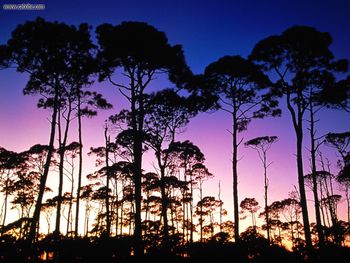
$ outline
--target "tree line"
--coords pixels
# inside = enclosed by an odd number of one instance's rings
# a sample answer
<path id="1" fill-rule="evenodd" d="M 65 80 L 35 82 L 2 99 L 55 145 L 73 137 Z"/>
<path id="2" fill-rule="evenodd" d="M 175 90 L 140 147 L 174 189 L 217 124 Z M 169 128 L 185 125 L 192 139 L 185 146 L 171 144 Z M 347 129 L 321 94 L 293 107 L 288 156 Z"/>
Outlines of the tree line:
<path id="1" fill-rule="evenodd" d="M 22 93 L 38 97 L 37 107 L 51 112 L 49 141 L 47 145 L 38 144 L 23 152 L 17 153 L 0 147 L 1 192 L 3 197 L 0 227 L 1 236 L 23 241 L 35 251 L 42 240 L 53 240 L 55 258 L 60 254 L 57 244 L 66 236 L 76 240 L 82 237 L 111 239 L 132 237 L 132 253 L 138 256 L 160 248 L 169 253 L 193 243 L 217 242 L 221 244 L 234 241 L 238 244 L 256 238 L 265 239 L 268 246 L 283 245 L 283 239 L 289 239 L 293 249 L 310 251 L 324 248 L 330 244 L 343 246 L 349 238 L 350 222 L 350 147 L 350 132 L 316 134 L 320 111 L 335 109 L 349 112 L 350 78 L 345 76 L 348 71 L 348 59 L 335 59 L 330 47 L 332 40 L 331 35 L 308 26 L 295 26 L 287 29 L 279 35 L 270 36 L 258 42 L 247 59 L 237 55 L 227 55 L 208 65 L 202 74 L 194 74 L 186 63 L 182 46 L 170 44 L 165 34 L 149 24 L 141 22 L 123 22 L 117 25 L 103 24 L 95 28 L 96 42 L 92 38 L 89 24 L 74 26 L 39 18 L 17 26 L 6 44 L 0 46 L 0 69 L 13 68 L 30 76 Z M 283 200 L 270 202 L 268 169 L 271 164 L 267 154 L 278 138 L 272 135 L 262 135 L 244 142 L 245 146 L 255 150 L 262 162 L 264 181 L 264 204 L 260 216 L 265 223 L 259 228 L 255 221 L 260 207 L 254 197 L 247 197 L 240 202 L 238 185 L 239 177 L 238 155 L 243 141 L 240 136 L 254 119 L 280 116 L 282 111 L 278 104 L 282 101 L 286 104 L 286 114 L 290 115 L 295 136 L 298 187 Z M 220 195 L 221 185 L 218 196 L 203 196 L 204 183 L 214 176 L 205 165 L 205 157 L 200 148 L 189 140 L 179 141 L 178 136 L 193 118 L 202 113 L 217 110 L 225 111 L 231 117 L 233 198 L 233 221 L 229 220 Z M 98 169 L 88 175 L 83 175 L 84 159 L 83 150 L 84 140 L 83 120 L 97 115 L 98 111 L 112 108 L 112 104 L 92 88 L 96 81 L 110 83 L 120 95 L 116 103 L 124 99 L 128 106 L 107 119 L 100 133 L 104 135 L 104 145 L 90 148 L 88 155 L 94 156 Z M 323 144 L 334 148 L 339 155 L 337 175 L 331 171 L 331 163 L 320 151 Z M 312 191 L 316 223 L 310 223 L 306 188 Z M 347 202 L 347 221 L 338 219 L 337 206 L 342 198 Z M 143 162 L 145 152 L 153 154 L 154 170 L 145 172 Z M 19 213 L 18 220 L 10 223 L 6 221 L 9 208 L 16 208 Z M 47 187 L 47 178 L 53 174 L 58 176 L 57 190 Z M 305 172 L 303 150 L 306 145 L 309 149 L 310 171 Z M 239 221 L 247 217 L 251 218 L 251 227 L 242 232 Z M 48 234 L 41 233 L 39 223 L 44 216 L 47 223 Z M 73 121 L 77 124 L 77 140 L 70 142 Z M 166 79 L 171 87 L 161 88 L 157 79 Z M 46 193 L 51 191 L 58 195 L 44 199 Z M 66 230 L 62 233 L 62 220 L 66 221 Z M 87 178 L 88 184 L 82 186 L 83 176 Z M 306 136 L 310 141 L 310 146 L 304 143 Z M 51 218 L 55 218 L 55 226 L 51 227 Z M 338 194 L 337 187 L 341 189 L 344 197 Z M 71 191 L 64 192 L 64 186 Z"/>

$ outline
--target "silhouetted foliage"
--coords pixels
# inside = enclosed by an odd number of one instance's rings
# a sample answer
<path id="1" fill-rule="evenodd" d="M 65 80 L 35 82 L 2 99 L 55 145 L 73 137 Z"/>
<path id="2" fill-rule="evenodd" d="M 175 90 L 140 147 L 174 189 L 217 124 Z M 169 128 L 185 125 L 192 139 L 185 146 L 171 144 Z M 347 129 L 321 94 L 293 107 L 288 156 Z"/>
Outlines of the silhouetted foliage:
<path id="1" fill-rule="evenodd" d="M 295 26 L 259 42 L 248 59 L 238 56 L 224 56 L 206 67 L 204 74 L 194 75 L 187 66 L 181 45 L 171 45 L 165 34 L 149 24 L 141 22 L 123 22 L 119 25 L 103 24 L 96 28 L 98 49 L 91 38 L 89 25 L 83 23 L 77 27 L 38 18 L 17 26 L 7 43 L 0 46 L 0 70 L 14 66 L 19 73 L 29 73 L 29 79 L 23 90 L 23 94 L 39 96 L 37 107 L 51 111 L 49 145 L 37 144 L 22 152 L 16 152 L 0 147 L 0 192 L 2 199 L 0 210 L 0 262 L 7 262 L 149 262 L 214 262 L 232 259 L 238 262 L 294 262 L 349 261 L 350 213 L 350 132 L 325 134 L 323 144 L 336 149 L 339 158 L 336 173 L 331 163 L 321 152 L 321 141 L 316 136 L 316 114 L 320 109 L 329 108 L 349 111 L 349 77 L 342 79 L 340 74 L 348 70 L 348 60 L 335 60 L 329 48 L 332 42 L 330 35 L 306 26 Z M 297 160 L 299 191 L 290 192 L 287 198 L 268 203 L 267 153 L 277 136 L 262 136 L 246 141 L 245 145 L 257 150 L 264 169 L 265 206 L 259 217 L 266 219 L 264 224 L 256 221 L 260 208 L 256 197 L 242 198 L 239 213 L 238 200 L 238 148 L 244 139 L 239 140 L 239 133 L 246 131 L 251 120 L 280 115 L 277 98 L 286 97 L 287 108 L 291 116 L 297 140 Z M 227 220 L 219 182 L 218 199 L 206 193 L 208 182 L 214 176 L 206 165 L 203 151 L 190 140 L 178 141 L 191 119 L 204 111 L 213 111 L 218 109 L 229 113 L 231 118 L 234 218 L 234 222 Z M 90 148 L 88 155 L 95 162 L 96 170 L 88 172 L 88 162 L 83 162 L 83 144 L 82 117 L 94 117 L 99 109 L 111 109 L 112 105 L 100 94 L 89 89 L 98 75 L 99 82 L 107 80 L 118 89 L 128 103 L 128 107 L 109 117 L 103 126 L 104 143 Z M 302 149 L 305 111 L 309 111 L 310 151 L 310 173 L 304 176 Z M 316 223 L 309 223 L 304 183 L 314 191 Z M 347 223 L 338 213 L 338 207 L 344 197 L 347 203 L 348 215 Z M 58 188 L 54 191 L 45 185 L 49 175 L 57 176 Z M 77 142 L 69 136 L 73 119 L 77 120 Z M 251 218 L 251 224 L 243 231 L 239 231 L 240 219 Z M 55 228 L 51 229 L 54 211 L 56 215 Z M 16 216 L 9 216 L 11 210 L 18 212 Z M 267 77 L 263 71 L 274 73 Z M 159 89 L 158 84 L 168 88 Z"/>
<path id="2" fill-rule="evenodd" d="M 309 220 L 304 183 L 303 159 L 302 155 L 304 114 L 306 110 L 310 108 L 313 104 L 309 99 L 315 96 L 315 92 L 309 90 L 315 87 L 322 87 L 327 86 L 327 82 L 332 78 L 331 72 L 347 71 L 348 63 L 345 59 L 336 61 L 330 49 L 332 39 L 329 33 L 320 32 L 314 28 L 305 26 L 294 26 L 286 30 L 281 34 L 268 37 L 257 43 L 250 56 L 250 59 L 259 63 L 268 71 L 277 74 L 277 80 L 273 87 L 273 92 L 278 95 L 285 96 L 288 110 L 291 115 L 297 142 L 297 161 L 299 189 L 303 214 L 304 229 L 307 246 L 310 250 L 312 245 L 309 224 Z M 314 182 L 314 186 L 316 187 L 315 171 L 315 167 L 313 168 Z M 314 190 L 316 206 L 318 201 L 316 189 Z M 318 225 L 320 228 L 320 216 L 317 214 Z M 311 136 L 314 136 L 314 131 L 311 129 Z M 313 148 L 312 150 L 313 156 L 315 156 Z M 316 207 L 316 213 L 318 212 L 318 207 Z"/>
<path id="3" fill-rule="evenodd" d="M 279 116 L 280 110 L 276 108 L 279 103 L 268 93 L 262 93 L 262 90 L 267 89 L 271 86 L 270 80 L 262 71 L 260 67 L 245 59 L 240 56 L 225 56 L 207 66 L 205 70 L 204 77 L 207 83 L 206 84 L 219 99 L 220 108 L 232 116 L 232 144 L 233 150 L 232 155 L 233 177 L 233 198 L 234 202 L 235 236 L 236 241 L 239 241 L 238 194 L 238 169 L 237 165 L 238 159 L 238 147 L 240 143 L 238 140 L 238 133 L 246 130 L 249 123 L 255 118 L 263 118 L 267 116 Z"/>

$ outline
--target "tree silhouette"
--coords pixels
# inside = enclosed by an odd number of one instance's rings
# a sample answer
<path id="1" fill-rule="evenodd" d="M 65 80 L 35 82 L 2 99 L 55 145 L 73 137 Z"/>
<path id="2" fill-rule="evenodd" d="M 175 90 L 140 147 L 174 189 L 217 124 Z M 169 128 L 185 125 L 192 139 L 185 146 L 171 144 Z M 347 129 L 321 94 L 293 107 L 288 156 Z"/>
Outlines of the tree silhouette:
<path id="1" fill-rule="evenodd" d="M 248 60 L 238 56 L 225 56 L 207 66 L 203 75 L 194 75 L 186 65 L 181 46 L 169 44 L 165 34 L 143 22 L 124 22 L 116 26 L 104 24 L 96 29 L 98 46 L 93 45 L 88 24 L 73 26 L 38 18 L 17 26 L 6 45 L 0 45 L 0 69 L 13 68 L 29 77 L 23 94 L 39 96 L 37 107 L 51 111 L 49 145 L 37 144 L 20 153 L 0 147 L 0 193 L 2 200 L 0 212 L 0 262 L 37 262 L 41 261 L 70 262 L 93 262 L 101 260 L 108 262 L 162 261 L 181 262 L 212 262 L 220 258 L 234 258 L 241 262 L 290 262 L 349 261 L 350 253 L 348 246 L 350 218 L 350 132 L 333 133 L 317 138 L 318 113 L 325 108 L 349 111 L 350 77 L 340 75 L 348 70 L 347 60 L 335 60 L 329 48 L 331 41 L 330 35 L 305 26 L 292 27 L 279 35 L 259 41 Z M 268 204 L 268 151 L 277 140 L 277 136 L 263 136 L 246 141 L 245 145 L 256 150 L 264 167 L 264 209 L 258 216 L 266 221 L 259 225 L 256 216 L 260 209 L 255 197 L 243 199 L 238 207 L 238 154 L 243 138 L 239 137 L 253 119 L 280 115 L 277 98 L 284 96 L 296 136 L 298 177 L 299 189 L 289 193 L 287 198 Z M 220 108 L 232 118 L 232 161 L 234 222 L 225 220 L 227 214 L 223 201 L 220 181 L 218 199 L 206 192 L 214 188 L 205 182 L 213 177 L 205 163 L 204 155 L 199 147 L 188 140 L 178 141 L 191 119 L 201 112 Z M 104 138 L 102 145 L 90 148 L 91 163 L 85 162 L 83 148 L 84 117 L 94 117 L 99 109 L 108 109 L 112 107 L 102 95 L 90 90 L 98 73 L 99 81 L 107 80 L 120 91 L 129 105 L 108 118 L 100 131 Z M 310 172 L 304 176 L 302 151 L 305 120 L 308 125 L 310 140 Z M 316 223 L 309 224 L 304 184 L 313 191 Z M 324 145 L 334 148 L 338 159 L 335 164 L 321 150 Z M 239 232 L 239 219 L 251 218 L 252 223 L 244 232 Z M 347 207 L 347 222 L 343 221 L 344 214 L 340 205 L 344 197 Z M 43 199 L 51 189 L 46 186 L 46 182 L 54 184 L 55 190 L 49 198 Z M 79 236 L 79 228 L 82 221 L 84 225 L 83 236 Z M 83 171 L 87 171 L 87 184 L 83 185 Z M 49 174 L 57 176 L 57 182 L 49 180 Z M 65 231 L 60 233 L 62 222 L 67 223 Z M 94 161 L 97 170 L 88 170 Z M 41 215 L 47 224 L 39 225 Z M 268 78 L 262 71 L 271 73 Z M 55 230 L 51 225 L 55 218 Z"/>
<path id="2" fill-rule="evenodd" d="M 68 192 L 64 193 L 63 197 L 63 201 L 67 206 L 68 204 L 67 223 L 66 234 L 68 237 L 68 234 L 72 234 L 73 228 L 73 202 L 75 198 L 74 199 L 75 175 L 75 160 L 79 154 L 80 148 L 81 148 L 79 143 L 77 142 L 73 142 L 71 143 L 65 147 L 65 167 L 64 172 L 65 178 L 67 178 L 70 182 L 71 183 L 70 188 L 70 192 Z"/>
<path id="3" fill-rule="evenodd" d="M 341 62 L 332 60 L 334 57 L 329 48 L 332 41 L 329 34 L 320 32 L 313 28 L 304 26 L 295 26 L 284 31 L 281 35 L 271 36 L 257 43 L 250 56 L 251 59 L 260 63 L 265 67 L 266 71 L 271 71 L 278 75 L 278 80 L 275 86 L 275 90 L 280 96 L 285 95 L 288 110 L 291 115 L 297 142 L 297 158 L 298 180 L 301 202 L 306 243 L 310 250 L 312 246 L 308 212 L 304 182 L 303 161 L 302 155 L 303 137 L 303 121 L 305 113 L 309 106 L 307 94 L 310 87 L 310 74 L 313 72 L 321 72 L 332 69 Z"/>
<path id="4" fill-rule="evenodd" d="M 345 132 L 341 133 L 328 133 L 325 138 L 325 144 L 336 149 L 341 158 L 338 162 L 338 166 L 340 171 L 337 177 L 337 181 L 342 185 L 344 189 L 347 206 L 348 222 L 350 222 L 350 200 L 349 196 L 350 184 L 350 172 L 349 174 L 350 168 L 350 132 Z"/>
<path id="5" fill-rule="evenodd" d="M 17 179 L 13 183 L 13 199 L 12 201 L 13 207 L 18 209 L 20 215 L 18 219 L 29 218 L 31 214 L 31 209 L 35 203 L 35 198 L 38 192 L 39 188 L 40 174 L 37 172 L 32 171 L 27 173 L 21 172 L 17 174 Z M 26 234 L 21 227 L 19 235 L 19 238 Z"/>
<path id="6" fill-rule="evenodd" d="M 190 236 L 190 241 L 192 244 L 193 240 L 194 225 L 193 222 L 193 211 L 194 207 L 193 202 L 193 194 L 195 183 L 193 176 L 193 169 L 203 163 L 205 159 L 204 155 L 198 147 L 188 140 L 183 142 L 175 142 L 170 145 L 168 150 L 171 156 L 171 165 L 177 169 L 183 169 L 184 182 L 189 184 L 190 188 L 188 193 L 188 190 L 184 188 L 182 193 L 183 209 L 183 235 L 188 238 L 188 233 Z M 189 210 L 188 207 L 188 202 L 189 204 Z"/>
<path id="7" fill-rule="evenodd" d="M 336 149 L 340 155 L 341 159 L 341 163 L 339 163 L 340 168 L 344 167 L 346 164 L 347 166 L 350 161 L 349 153 L 350 151 L 350 132 L 345 132 L 341 133 L 328 133 L 325 138 L 325 142 L 327 145 Z"/>
<path id="8" fill-rule="evenodd" d="M 271 230 L 273 230 L 277 228 L 277 236 L 274 234 L 272 234 L 273 240 L 271 240 L 275 242 L 277 241 L 281 246 L 282 244 L 281 227 L 282 223 L 281 219 L 282 205 L 281 201 L 275 201 L 265 209 L 269 210 L 268 211 L 269 216 L 270 220 L 269 224 L 271 228 Z M 265 211 L 264 210 L 263 215 L 265 215 Z"/>
<path id="9" fill-rule="evenodd" d="M 331 100 L 324 97 L 324 93 L 331 89 L 333 93 L 338 93 L 341 89 L 337 83 L 335 73 L 344 72 L 348 70 L 348 60 L 340 60 L 333 64 L 326 70 L 318 71 L 317 69 L 305 74 L 305 78 L 308 86 L 308 91 L 305 92 L 305 99 L 308 104 L 310 128 L 309 126 L 311 146 L 310 150 L 311 158 L 311 168 L 312 172 L 313 188 L 315 208 L 316 222 L 319 244 L 322 248 L 324 245 L 324 240 L 321 221 L 319 200 L 317 188 L 317 180 L 316 176 L 317 172 L 316 161 L 316 154 L 318 146 L 316 136 L 316 121 L 317 123 L 316 115 L 324 106 L 329 107 L 336 107 L 344 109 L 344 100 L 346 104 L 347 97 L 337 97 L 336 101 L 334 96 Z"/>
<path id="10" fill-rule="evenodd" d="M 169 198 L 166 194 L 165 182 L 166 170 L 170 168 L 171 158 L 171 151 L 168 150 L 175 141 L 175 137 L 186 125 L 189 121 L 190 118 L 196 116 L 196 111 L 190 109 L 193 107 L 190 100 L 184 97 L 179 96 L 176 92 L 166 89 L 153 94 L 151 94 L 146 106 L 145 125 L 145 129 L 147 136 L 146 142 L 155 152 L 155 153 L 160 175 L 160 186 L 162 205 L 162 216 L 164 225 L 163 230 L 165 246 L 169 248 L 167 244 L 169 232 L 168 225 L 168 217 L 167 213 Z"/>
<path id="11" fill-rule="evenodd" d="M 347 205 L 347 219 L 349 224 L 350 222 L 350 166 L 348 165 L 341 170 L 337 178 L 337 180 L 340 184 L 342 186 L 343 190 L 345 193 L 345 197 Z"/>
<path id="12" fill-rule="evenodd" d="M 101 25 L 96 29 L 97 37 L 100 47 L 98 56 L 100 68 L 100 80 L 108 79 L 113 85 L 117 87 L 130 104 L 130 111 L 131 117 L 130 124 L 130 128 L 132 132 L 135 194 L 136 213 L 135 218 L 135 240 L 136 244 L 135 251 L 136 255 L 143 255 L 142 245 L 141 216 L 141 197 L 142 151 L 145 111 L 145 90 L 156 76 L 164 73 L 169 76 L 170 80 L 176 83 L 180 83 L 181 77 L 187 70 L 184 59 L 182 50 L 180 46 L 171 46 L 168 41 L 164 33 L 145 23 L 137 22 L 123 22 L 122 24 L 115 26 L 108 24 Z M 125 74 L 127 83 L 112 81 L 112 75 L 117 68 L 121 68 Z"/>
<path id="13" fill-rule="evenodd" d="M 64 172 L 65 155 L 67 142 L 68 138 L 68 133 L 71 122 L 71 120 L 73 109 L 72 107 L 73 101 L 69 87 L 68 87 L 66 91 L 61 93 L 59 97 L 59 102 L 57 122 L 58 136 L 58 140 L 59 146 L 57 150 L 59 157 L 59 181 L 58 185 L 57 206 L 56 213 L 55 230 L 55 234 L 59 237 L 60 229 L 62 204 L 64 200 L 63 192 Z"/>
<path id="14" fill-rule="evenodd" d="M 44 212 L 45 219 L 47 223 L 47 233 L 50 234 L 51 230 L 51 218 L 53 213 L 53 209 L 56 205 L 54 201 L 51 199 L 47 199 L 45 203 L 43 203 L 42 208 L 43 214 Z"/>
<path id="15" fill-rule="evenodd" d="M 246 198 L 241 201 L 240 206 L 242 210 L 241 209 L 241 214 L 243 214 L 244 218 L 247 216 L 244 216 L 245 212 L 249 212 L 252 218 L 252 224 L 253 228 L 256 228 L 256 214 L 259 209 L 260 209 L 259 204 L 255 199 L 256 198 Z"/>
<path id="16" fill-rule="evenodd" d="M 40 213 L 42 201 L 54 147 L 55 138 L 58 113 L 60 106 L 60 99 L 62 95 L 70 85 L 74 79 L 74 73 L 75 63 L 80 63 L 79 56 L 75 55 L 80 51 L 82 52 L 92 47 L 86 44 L 86 37 L 89 33 L 86 25 L 82 25 L 78 28 L 61 23 L 55 22 L 48 22 L 41 18 L 35 20 L 18 26 L 12 33 L 12 37 L 8 41 L 5 49 L 8 56 L 9 66 L 14 65 L 18 72 L 24 72 L 29 73 L 29 80 L 23 91 L 25 95 L 42 95 L 37 106 L 52 109 L 51 127 L 48 152 L 44 171 L 41 177 L 39 193 L 37 199 L 28 240 L 33 241 L 36 236 L 36 231 L 40 217 Z"/>
<path id="17" fill-rule="evenodd" d="M 232 155 L 233 183 L 233 188 L 235 237 L 236 241 L 239 241 L 238 180 L 238 170 L 237 166 L 238 160 L 238 147 L 242 141 L 238 141 L 238 133 L 246 130 L 250 121 L 255 118 L 262 118 L 268 115 L 276 116 L 281 112 L 276 108 L 277 103 L 272 97 L 266 94 L 261 94 L 262 90 L 268 88 L 271 84 L 267 76 L 263 74 L 260 68 L 249 61 L 239 56 L 225 56 L 207 66 L 205 70 L 205 76 L 207 83 L 220 98 L 221 109 L 230 114 L 232 118 L 232 146 L 233 150 Z"/>
<path id="18" fill-rule="evenodd" d="M 83 150 L 82 127 L 82 117 L 92 117 L 97 115 L 97 109 L 109 109 L 113 107 L 102 95 L 95 92 L 85 91 L 84 92 L 83 88 L 89 86 L 92 82 L 89 77 L 96 72 L 96 63 L 89 49 L 84 51 L 82 58 L 78 60 L 79 63 L 75 69 L 76 70 L 75 81 L 75 87 L 73 91 L 75 92 L 77 113 L 76 113 L 78 120 L 78 132 L 79 154 L 78 184 L 76 196 L 77 196 L 76 204 L 75 223 L 75 227 L 74 234 L 76 238 L 78 235 L 79 229 L 79 218 L 80 196 L 80 192 L 82 176 L 83 164 Z M 88 38 L 87 42 L 88 44 L 90 40 Z"/>
<path id="19" fill-rule="evenodd" d="M 350 78 L 349 75 L 346 79 L 342 79 L 338 81 L 334 80 L 334 83 L 330 83 L 333 85 L 328 85 L 324 86 L 322 90 L 318 93 L 317 99 L 319 104 L 328 107 L 328 108 L 337 109 L 343 110 L 347 112 L 350 112 Z M 346 63 L 341 63 L 344 64 L 340 69 L 340 70 L 344 70 L 344 66 L 346 66 Z"/>
<path id="20" fill-rule="evenodd" d="M 276 142 L 279 139 L 275 136 L 266 136 L 262 137 L 258 137 L 245 142 L 245 145 L 250 147 L 254 149 L 258 152 L 259 157 L 263 164 L 264 172 L 264 187 L 265 213 L 265 218 L 267 234 L 267 238 L 270 243 L 270 236 L 269 215 L 267 207 L 268 205 L 268 188 L 269 182 L 267 174 L 267 169 L 272 163 L 267 162 L 267 153 L 270 148 L 271 148 L 272 144 Z"/>
<path id="21" fill-rule="evenodd" d="M 100 193 L 95 193 L 93 198 L 100 201 L 104 200 L 105 216 L 105 224 L 106 228 L 104 231 L 108 238 L 110 234 L 111 223 L 110 202 L 110 194 L 111 190 L 110 186 L 110 182 L 112 178 L 112 174 L 114 174 L 113 168 L 113 164 L 111 164 L 111 160 L 110 155 L 112 152 L 115 144 L 111 143 L 109 134 L 108 130 L 108 126 L 107 122 L 105 123 L 104 132 L 105 146 L 95 148 L 91 147 L 91 152 L 90 150 L 89 155 L 94 154 L 98 156 L 98 158 L 96 162 L 97 166 L 102 166 L 100 169 L 91 174 L 87 175 L 88 180 L 98 180 L 98 186 L 102 186 L 97 190 Z"/>
<path id="22" fill-rule="evenodd" d="M 205 196 L 199 201 L 198 202 L 196 208 L 196 213 L 199 217 L 200 233 L 200 242 L 203 242 L 203 232 L 209 234 L 212 239 L 214 236 L 214 229 L 215 225 L 214 220 L 214 213 L 221 205 L 222 201 L 216 200 L 214 197 L 210 196 Z M 209 222 L 207 223 L 209 224 L 204 225 L 205 221 Z M 205 220 L 208 219 L 210 220 Z"/>
<path id="23" fill-rule="evenodd" d="M 299 201 L 294 198 L 290 197 L 280 201 L 281 207 L 280 206 L 282 215 L 283 214 L 289 225 L 289 228 L 291 232 L 291 240 L 294 248 L 296 246 L 296 242 L 299 238 L 299 228 L 298 226 L 300 225 L 299 218 L 301 212 L 300 203 Z M 296 228 L 297 234 L 296 238 L 294 235 L 295 231 L 293 230 Z"/>
<path id="24" fill-rule="evenodd" d="M 21 173 L 21 169 L 25 167 L 26 158 L 27 159 L 25 155 L 11 151 L 9 151 L 4 148 L 0 147 L 0 173 L 1 179 L 0 183 L 1 189 L 0 191 L 3 192 L 4 197 L 2 206 L 1 211 L 2 220 L 1 225 L 1 235 L 3 235 L 7 215 L 8 201 L 9 195 L 15 192 L 14 185 L 16 178 L 16 172 Z"/>

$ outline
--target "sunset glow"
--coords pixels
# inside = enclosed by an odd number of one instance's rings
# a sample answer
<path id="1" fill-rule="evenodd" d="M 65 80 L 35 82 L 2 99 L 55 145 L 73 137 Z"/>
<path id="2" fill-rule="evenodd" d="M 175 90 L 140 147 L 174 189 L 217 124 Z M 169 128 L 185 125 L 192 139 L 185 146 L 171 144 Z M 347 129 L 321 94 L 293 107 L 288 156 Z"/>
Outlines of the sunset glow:
<path id="1" fill-rule="evenodd" d="M 330 48 L 336 59 L 350 59 L 350 37 L 348 33 L 350 4 L 346 1 L 296 1 L 292 4 L 286 1 L 174 1 L 101 1 L 97 2 L 80 1 L 45 1 L 45 10 L 35 11 L 18 11 L 0 10 L 0 45 L 6 44 L 16 26 L 35 19 L 39 16 L 50 22 L 57 21 L 76 26 L 85 22 L 90 25 L 93 43 L 98 46 L 95 29 L 102 23 L 111 23 L 114 27 L 124 21 L 143 21 L 165 33 L 170 44 L 182 46 L 187 64 L 194 74 L 203 74 L 207 66 L 222 57 L 239 55 L 247 59 L 257 43 L 261 40 L 273 35 L 280 35 L 288 28 L 297 25 L 311 26 L 322 32 L 329 32 L 333 41 Z M 268 196 L 268 204 L 288 198 L 292 192 L 299 191 L 298 182 L 296 136 L 284 96 L 279 102 L 282 113 L 282 117 L 270 117 L 252 120 L 245 131 L 238 133 L 238 193 L 239 203 L 245 198 L 256 198 L 260 208 L 256 214 L 258 228 L 264 224 L 264 216 L 258 217 L 264 210 L 264 171 L 262 162 L 255 150 L 244 145 L 248 140 L 262 136 L 277 136 L 278 140 L 272 144 L 267 154 Z M 208 112 L 202 112 L 190 119 L 189 124 L 176 135 L 176 141 L 189 141 L 198 146 L 205 156 L 204 164 L 214 177 L 203 182 L 203 196 L 212 196 L 218 199 L 220 182 L 220 197 L 227 212 L 223 221 L 234 221 L 233 207 L 232 150 L 232 115 L 222 110 L 212 110 Z M 14 68 L 0 68 L 0 146 L 10 151 L 22 152 L 37 144 L 48 145 L 52 110 L 37 109 L 38 96 L 24 96 L 23 91 L 29 79 L 29 74 L 16 72 Z M 96 117 L 82 119 L 83 141 L 83 159 L 82 186 L 92 183 L 86 177 L 101 168 L 95 165 L 96 157 L 88 154 L 91 147 L 106 146 L 104 131 L 105 122 L 110 116 L 130 107 L 129 102 L 108 80 L 100 82 L 96 73 L 89 89 L 101 94 L 113 105 L 113 109 L 99 110 Z M 324 136 L 328 133 L 341 133 L 350 131 L 350 112 L 323 107 L 316 115 L 317 120 L 315 129 L 319 144 L 317 159 L 317 170 L 322 170 L 322 160 L 333 175 L 337 175 L 341 170 L 339 164 L 342 157 L 337 150 L 324 144 Z M 303 170 L 305 175 L 312 173 L 310 155 L 309 114 L 307 110 L 304 117 Z M 53 190 L 44 194 L 43 202 L 56 196 L 59 179 L 58 166 L 51 169 L 48 175 L 47 186 Z M 150 147 L 143 155 L 142 168 L 144 172 L 159 173 L 158 164 L 153 151 Z M 348 221 L 347 203 L 340 184 L 334 183 L 334 193 L 342 195 L 337 208 L 338 220 Z M 54 231 L 56 212 L 54 208 L 51 217 L 46 217 L 42 211 L 40 222 L 40 232 L 44 234 Z M 149 93 L 167 88 L 175 88 L 174 84 L 160 77 L 151 82 L 145 93 Z M 310 223 L 316 223 L 312 185 L 306 184 L 306 193 Z M 88 228 L 92 230 L 98 213 L 104 209 L 99 202 L 93 202 L 91 213 L 88 219 Z M 86 225 L 86 202 L 82 200 L 80 212 L 79 234 L 84 236 Z M 68 144 L 78 140 L 78 118 L 72 120 L 68 137 Z M 5 225 L 15 221 L 20 217 L 19 209 L 11 209 L 11 199 L 8 200 L 9 210 L 5 220 Z M 250 214 L 245 219 L 240 219 L 240 232 L 244 232 L 253 222 Z M 67 233 L 66 206 L 62 211 L 61 234 Z M 71 180 L 64 176 L 63 192 L 70 192 Z M 117 82 L 125 82 L 125 77 L 117 70 L 112 79 Z M 113 143 L 120 131 L 115 127 L 108 132 Z M 193 194 L 194 205 L 200 200 L 199 187 L 195 187 Z M 75 162 L 74 175 L 74 184 L 77 184 L 78 157 Z M 337 79 L 346 79 L 350 72 L 336 74 Z M 5 203 L 4 191 L 0 190 L 0 207 Z M 287 238 L 281 243 L 291 249 L 291 240 Z M 122 232 L 128 236 L 131 226 L 125 226 Z M 53 252 L 45 252 L 44 257 L 53 257 Z M 275 73 L 267 72 L 272 80 L 276 79 Z M 220 218 L 218 210 L 214 214 L 216 222 Z M 196 242 L 201 238 L 198 230 L 195 234 Z M 74 228 L 75 204 L 73 204 L 73 230 Z M 111 231 L 117 235 L 119 231 L 113 226 Z M 343 241 L 349 245 L 350 235 Z M 0 225 L 3 221 L 3 210 L 1 210 Z M 266 230 L 261 230 L 262 235 L 266 237 Z M 57 136 L 54 147 L 58 147 Z M 74 185 L 74 195 L 78 185 Z M 147 215 L 143 211 L 142 218 Z M 215 232 L 219 231 L 216 225 Z"/>

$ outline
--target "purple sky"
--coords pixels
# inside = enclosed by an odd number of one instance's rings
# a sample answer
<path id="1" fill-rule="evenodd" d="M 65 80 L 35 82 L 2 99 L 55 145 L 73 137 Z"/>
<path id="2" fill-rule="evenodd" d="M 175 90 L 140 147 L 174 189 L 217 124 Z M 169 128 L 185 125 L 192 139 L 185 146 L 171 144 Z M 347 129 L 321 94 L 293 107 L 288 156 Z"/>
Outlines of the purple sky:
<path id="1" fill-rule="evenodd" d="M 350 2 L 345 0 L 321 1 L 254 1 L 250 0 L 232 1 L 181 1 L 102 1 L 67 1 L 33 0 L 28 2 L 41 2 L 46 4 L 46 11 L 8 11 L 0 10 L 0 44 L 5 43 L 16 25 L 40 16 L 51 21 L 55 20 L 77 25 L 82 22 L 87 22 L 94 27 L 105 22 L 117 24 L 123 21 L 144 21 L 167 33 L 170 43 L 183 45 L 187 62 L 195 73 L 201 73 L 208 64 L 225 55 L 240 55 L 247 56 L 258 41 L 272 34 L 279 34 L 288 27 L 295 25 L 304 25 L 313 26 L 322 31 L 330 32 L 333 37 L 332 50 L 337 58 L 350 58 L 350 36 L 349 32 L 350 20 Z M 47 144 L 49 137 L 49 112 L 37 109 L 36 104 L 37 98 L 22 96 L 22 91 L 28 77 L 13 70 L 0 70 L 0 146 L 17 151 L 24 150 L 37 143 Z M 186 131 L 177 138 L 182 140 L 189 139 L 199 146 L 205 154 L 208 168 L 216 177 L 205 184 L 205 194 L 217 196 L 218 190 L 217 185 L 221 180 L 223 196 L 227 210 L 232 210 L 232 179 L 230 158 L 231 150 L 230 134 L 226 131 L 231 127 L 231 121 L 225 112 L 218 112 L 210 114 L 202 114 L 191 121 Z M 258 120 L 251 123 L 247 132 L 241 133 L 245 141 L 257 136 L 272 135 L 278 136 L 279 140 L 272 148 L 268 157 L 273 163 L 269 169 L 270 185 L 270 202 L 285 198 L 297 183 L 295 156 L 295 140 L 291 122 L 287 111 L 283 107 L 283 117 L 275 119 Z M 251 149 L 247 149 L 242 145 L 240 150 L 239 175 L 239 192 L 240 200 L 246 197 L 255 197 L 262 207 L 263 201 L 263 173 L 261 164 L 255 151 Z M 120 110 L 125 103 L 119 93 L 107 83 L 98 83 L 92 88 L 105 95 L 114 106 L 113 110 L 101 112 L 97 118 L 84 120 L 85 133 L 84 138 L 86 148 L 103 144 L 103 121 L 110 115 Z M 349 129 L 350 115 L 337 111 L 324 111 L 319 114 L 320 121 L 317 128 L 318 136 L 330 132 L 342 132 Z M 334 151 L 323 147 L 327 156 L 334 161 L 337 157 Z M 307 149 L 305 147 L 305 173 L 309 172 Z M 151 169 L 153 160 L 147 158 L 144 162 L 146 168 Z M 0 0 L 1 4 L 19 2 L 12 0 Z M 86 167 L 86 174 L 93 168 L 93 163 Z M 73 132 L 70 140 L 77 140 Z M 51 185 L 56 181 L 51 177 Z M 314 211 L 310 203 L 310 212 Z M 304 147 L 308 146 L 307 138 Z"/>

